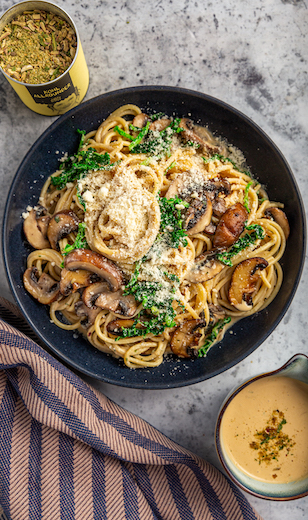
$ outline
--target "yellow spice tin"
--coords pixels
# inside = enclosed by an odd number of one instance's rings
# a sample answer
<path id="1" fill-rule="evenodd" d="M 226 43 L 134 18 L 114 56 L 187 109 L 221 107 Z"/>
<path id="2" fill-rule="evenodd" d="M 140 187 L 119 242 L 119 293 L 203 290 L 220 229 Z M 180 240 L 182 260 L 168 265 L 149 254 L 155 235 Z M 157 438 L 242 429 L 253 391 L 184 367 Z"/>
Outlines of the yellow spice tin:
<path id="1" fill-rule="evenodd" d="M 77 29 L 73 21 L 65 11 L 53 3 L 42 1 L 23 1 L 8 9 L 0 18 L 0 33 L 5 26 L 25 11 L 29 11 L 38 10 L 50 12 L 63 18 L 72 28 L 76 34 L 77 42 L 77 49 L 73 61 L 67 69 L 62 75 L 51 81 L 43 84 L 30 84 L 19 81 L 11 77 L 0 67 L 0 69 L 8 81 L 26 106 L 35 112 L 43 115 L 52 116 L 56 116 L 66 112 L 80 103 L 86 94 L 89 84 L 89 74 Z"/>

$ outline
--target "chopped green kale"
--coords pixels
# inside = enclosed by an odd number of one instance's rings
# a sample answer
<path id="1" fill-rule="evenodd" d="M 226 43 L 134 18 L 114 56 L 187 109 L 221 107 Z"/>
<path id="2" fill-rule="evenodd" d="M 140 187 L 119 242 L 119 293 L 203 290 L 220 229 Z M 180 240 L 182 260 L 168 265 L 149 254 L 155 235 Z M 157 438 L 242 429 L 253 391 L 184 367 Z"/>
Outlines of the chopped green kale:
<path id="1" fill-rule="evenodd" d="M 165 113 L 163 112 L 158 112 L 156 113 L 151 115 L 150 117 L 152 121 L 157 121 L 155 120 L 161 119 L 167 117 Z"/>
<path id="2" fill-rule="evenodd" d="M 133 141 L 134 137 L 130 134 L 126 132 L 117 125 L 114 129 L 117 133 L 128 140 Z"/>
<path id="3" fill-rule="evenodd" d="M 181 132 L 183 130 L 180 126 L 180 118 L 175 118 L 165 129 L 159 132 L 154 132 L 149 129 L 149 121 L 146 127 L 143 128 L 136 139 L 139 139 L 138 143 L 134 144 L 134 140 L 130 145 L 130 149 L 132 153 L 140 153 L 149 154 L 158 158 L 160 158 L 166 155 L 169 156 L 171 153 L 171 148 L 172 136 L 177 133 Z M 141 140 L 139 137 L 141 133 L 147 127 L 145 134 L 141 136 Z"/>
<path id="4" fill-rule="evenodd" d="M 228 266 L 232 267 L 232 261 L 231 259 L 244 249 L 253 244 L 259 239 L 264 239 L 264 230 L 260 225 L 256 224 L 252 224 L 244 228 L 252 233 L 247 233 L 243 236 L 239 238 L 237 242 L 232 246 L 230 250 L 225 252 L 219 253 L 216 256 L 218 260 Z"/>
<path id="5" fill-rule="evenodd" d="M 149 130 L 150 122 L 148 121 L 145 127 L 143 127 L 136 138 L 130 143 L 129 148 L 130 151 L 135 150 L 138 145 L 140 144 L 143 139 L 147 134 Z"/>
<path id="6" fill-rule="evenodd" d="M 136 300 L 143 304 L 143 309 L 135 319 L 133 326 L 128 328 L 123 328 L 123 336 L 127 337 L 144 336 L 150 333 L 157 335 L 161 334 L 167 327 L 172 327 L 177 324 L 174 320 L 176 313 L 172 306 L 177 285 L 173 285 L 169 282 L 164 281 L 160 282 L 137 281 L 140 265 L 137 266 L 134 274 L 130 282 L 126 287 L 125 294 L 133 294 Z"/>
<path id="7" fill-rule="evenodd" d="M 215 324 L 210 333 L 206 339 L 204 345 L 199 349 L 198 353 L 198 357 L 205 357 L 209 349 L 215 341 L 217 338 L 219 333 L 223 328 L 226 324 L 230 323 L 231 319 L 231 317 L 230 316 L 220 320 Z"/>
<path id="8" fill-rule="evenodd" d="M 84 248 L 87 249 L 88 245 L 85 236 L 86 225 L 84 222 L 80 222 L 78 226 L 78 231 L 75 240 L 73 244 L 67 244 L 63 250 L 62 251 L 62 255 L 65 256 L 75 249 L 80 249 Z"/>
<path id="9" fill-rule="evenodd" d="M 160 234 L 164 233 L 168 235 L 167 241 L 168 241 L 170 247 L 177 248 L 181 245 L 186 246 L 187 242 L 186 238 L 187 234 L 183 227 L 183 221 L 181 213 L 181 209 L 188 208 L 190 204 L 180 199 L 176 194 L 175 198 L 166 199 L 165 197 L 159 197 L 158 199 L 160 207 L 161 220 L 160 229 Z"/>
<path id="10" fill-rule="evenodd" d="M 243 204 L 246 209 L 249 214 L 250 212 L 250 210 L 248 202 L 249 201 L 248 196 L 249 189 L 252 184 L 253 186 L 253 181 L 249 181 L 251 182 L 247 183 L 246 188 L 245 186 L 244 199 Z"/>
<path id="11" fill-rule="evenodd" d="M 110 169 L 115 165 L 110 162 L 110 157 L 108 153 L 100 154 L 93 148 L 83 151 L 81 149 L 84 143 L 84 131 L 79 131 L 81 137 L 77 153 L 73 156 L 66 158 L 60 165 L 61 174 L 51 176 L 51 183 L 59 189 L 61 189 L 65 187 L 67 183 L 80 179 L 87 174 L 91 170 Z"/>

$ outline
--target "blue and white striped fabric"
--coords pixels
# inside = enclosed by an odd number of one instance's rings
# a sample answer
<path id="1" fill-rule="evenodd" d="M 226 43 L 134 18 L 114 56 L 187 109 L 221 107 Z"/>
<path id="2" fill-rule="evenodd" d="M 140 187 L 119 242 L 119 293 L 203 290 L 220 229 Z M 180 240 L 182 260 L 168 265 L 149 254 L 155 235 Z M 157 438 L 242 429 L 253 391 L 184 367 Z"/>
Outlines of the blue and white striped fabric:
<path id="1" fill-rule="evenodd" d="M 261 520 L 240 491 L 214 467 L 169 439 L 147 423 L 115 404 L 84 382 L 21 332 L 7 323 L 14 323 L 14 313 L 19 313 L 15 307 L 0 299 L 0 314 L 8 320 L 0 321 L 0 503 L 8 520 L 61 519 L 138 520 Z M 22 319 L 18 318 L 18 323 L 22 328 Z"/>

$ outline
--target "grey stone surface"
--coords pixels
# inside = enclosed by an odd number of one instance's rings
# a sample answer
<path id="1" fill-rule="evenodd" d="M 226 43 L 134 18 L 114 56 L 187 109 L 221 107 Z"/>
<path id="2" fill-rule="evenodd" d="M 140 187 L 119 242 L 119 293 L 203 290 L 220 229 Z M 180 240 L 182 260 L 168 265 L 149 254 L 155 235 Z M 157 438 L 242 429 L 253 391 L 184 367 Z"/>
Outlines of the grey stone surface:
<path id="1" fill-rule="evenodd" d="M 207 93 L 232 105 L 254 120 L 271 138 L 281 150 L 292 168 L 306 206 L 308 201 L 307 155 L 308 145 L 307 63 L 308 59 L 308 13 L 306 0 L 222 0 L 218 2 L 195 0 L 154 0 L 100 1 L 59 0 L 55 2 L 72 16 L 78 28 L 90 72 L 90 84 L 86 100 L 108 91 L 138 85 L 164 85 L 179 86 Z M 215 421 L 221 404 L 229 390 L 250 376 L 279 367 L 297 352 L 307 353 L 307 309 L 308 275 L 306 266 L 299 288 L 291 305 L 283 320 L 269 338 L 249 357 L 222 375 L 190 387 L 160 391 L 126 389 L 94 381 L 90 382 L 117 403 L 145 419 L 168 436 L 220 468 L 214 445 Z M 2 222 L 5 201 L 12 179 L 20 162 L 30 147 L 54 119 L 35 114 L 23 105 L 4 77 L 0 75 L 0 164 L 1 190 L 0 218 Z M 307 520 L 308 497 L 293 502 L 279 503 L 247 497 L 265 519 L 278 520 Z M 12 299 L 1 260 L 0 271 L 0 291 L 2 295 Z M 0 13 L 15 3 L 9 0 L 0 0 Z"/>

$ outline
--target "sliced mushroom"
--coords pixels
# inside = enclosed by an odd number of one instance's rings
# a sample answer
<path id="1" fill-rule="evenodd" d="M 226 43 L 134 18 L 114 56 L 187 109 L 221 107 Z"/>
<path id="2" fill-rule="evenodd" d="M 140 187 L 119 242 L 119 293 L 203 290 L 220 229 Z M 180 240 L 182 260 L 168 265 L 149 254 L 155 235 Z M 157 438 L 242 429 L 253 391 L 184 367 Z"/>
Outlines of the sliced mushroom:
<path id="1" fill-rule="evenodd" d="M 83 301 L 89 308 L 94 306 L 109 310 L 117 314 L 120 314 L 127 317 L 133 316 L 137 312 L 138 305 L 135 299 L 132 295 L 124 295 L 122 288 L 115 292 L 111 292 L 107 282 L 98 282 L 93 284 L 85 289 L 82 296 Z"/>
<path id="2" fill-rule="evenodd" d="M 211 200 L 207 197 L 202 197 L 202 200 L 198 199 L 193 199 L 185 213 L 184 225 L 183 226 L 186 231 L 188 235 L 193 235 L 200 232 L 204 230 L 204 228 L 210 224 L 212 215 L 212 205 Z"/>
<path id="3" fill-rule="evenodd" d="M 174 354 L 180 357 L 189 358 L 198 356 L 198 351 L 197 347 L 202 334 L 201 335 L 200 329 L 204 328 L 205 324 L 204 320 L 200 319 L 193 320 L 189 320 L 177 327 L 172 336 L 170 344 L 171 349 Z"/>
<path id="4" fill-rule="evenodd" d="M 114 293 L 110 292 L 100 294 L 96 301 L 96 306 L 101 307 L 99 308 L 107 309 L 117 314 L 120 314 L 127 317 L 135 316 L 138 306 L 138 305 L 135 299 L 132 295 L 123 295 L 123 291 L 121 290 Z"/>
<path id="5" fill-rule="evenodd" d="M 72 292 L 74 293 L 81 288 L 86 287 L 92 284 L 98 280 L 98 276 L 93 273 L 93 272 L 81 269 L 79 270 L 71 271 L 65 268 L 61 270 L 60 289 L 61 294 L 66 296 Z"/>
<path id="6" fill-rule="evenodd" d="M 24 272 L 23 279 L 24 285 L 27 291 L 36 299 L 43 304 L 49 304 L 56 300 L 60 294 L 59 283 L 46 273 L 42 273 L 39 277 L 39 270 L 35 267 L 30 267 Z"/>
<path id="7" fill-rule="evenodd" d="M 220 262 L 216 259 L 216 255 L 217 251 L 208 251 L 203 253 L 196 258 L 194 263 L 192 267 L 185 276 L 185 279 L 192 283 L 198 283 L 207 281 L 211 279 L 215 276 L 222 271 L 225 266 Z"/>
<path id="8" fill-rule="evenodd" d="M 240 203 L 236 203 L 235 205 L 227 209 L 220 220 L 213 238 L 213 248 L 228 248 L 236 242 L 243 231 L 244 230 L 245 222 L 248 216 L 248 213 L 245 207 Z"/>
<path id="9" fill-rule="evenodd" d="M 184 184 L 184 176 L 182 175 L 178 175 L 175 180 L 171 183 L 165 195 L 166 198 L 169 199 L 173 198 L 177 195 L 179 195 L 183 188 Z"/>
<path id="10" fill-rule="evenodd" d="M 225 197 L 231 193 L 231 186 L 228 180 L 218 176 L 213 179 L 211 179 L 207 182 L 206 187 L 208 197 L 211 199 L 212 203 L 213 215 L 220 218 L 224 214 L 226 210 L 226 205 L 223 197 Z"/>
<path id="11" fill-rule="evenodd" d="M 97 316 L 101 310 L 101 308 L 93 307 L 95 308 L 90 308 L 86 306 L 82 300 L 79 300 L 79 301 L 75 303 L 75 309 L 76 315 L 81 318 L 82 318 L 81 322 L 82 326 L 86 327 L 87 328 L 91 326 L 94 323 Z"/>
<path id="12" fill-rule="evenodd" d="M 213 154 L 217 153 L 221 151 L 220 147 L 209 142 L 205 140 L 199 135 L 195 131 L 193 122 L 189 119 L 183 117 L 180 121 L 179 127 L 183 129 L 181 133 L 183 137 L 186 141 L 190 141 L 200 145 L 206 152 Z"/>
<path id="13" fill-rule="evenodd" d="M 222 216 L 226 211 L 226 205 L 224 199 L 221 197 L 217 197 L 212 203 L 213 215 L 219 218 L 223 217 Z"/>
<path id="14" fill-rule="evenodd" d="M 110 260 L 100 254 L 88 249 L 75 249 L 64 258 L 64 267 L 69 270 L 76 270 L 81 269 L 89 271 L 98 275 L 100 278 L 105 280 L 109 285 L 111 291 L 117 291 L 125 283 L 123 274 L 119 267 Z"/>
<path id="15" fill-rule="evenodd" d="M 228 295 L 230 303 L 235 306 L 238 310 L 243 311 L 251 310 L 253 304 L 252 299 L 253 294 L 255 291 L 257 282 L 260 275 L 260 271 L 264 269 L 268 266 L 268 262 L 264 258 L 258 257 L 247 259 L 238 264 L 234 270 L 232 275 Z"/>
<path id="16" fill-rule="evenodd" d="M 171 121 L 171 120 L 166 118 L 162 118 L 152 122 L 149 127 L 149 130 L 153 131 L 158 131 L 160 132 L 164 130 L 170 125 Z"/>
<path id="17" fill-rule="evenodd" d="M 219 305 L 209 304 L 208 306 L 210 314 L 210 321 L 208 325 L 208 326 L 211 330 L 213 327 L 219 320 L 224 319 L 226 314 L 224 309 L 220 306 Z"/>
<path id="18" fill-rule="evenodd" d="M 205 227 L 203 231 L 207 234 L 212 235 L 214 235 L 216 230 L 216 226 L 215 226 L 212 221 L 208 226 Z"/>
<path id="19" fill-rule="evenodd" d="M 212 200 L 216 199 L 219 194 L 223 194 L 225 196 L 229 195 L 231 192 L 231 186 L 228 180 L 222 177 L 218 176 L 214 178 L 209 180 L 208 181 L 206 186 L 207 192 L 208 190 L 208 195 L 211 199 Z"/>
<path id="20" fill-rule="evenodd" d="M 123 336 L 123 328 L 129 328 L 133 326 L 134 324 L 134 320 L 132 319 L 118 319 L 111 321 L 107 326 L 107 331 L 111 334 L 117 336 Z M 135 328 L 138 328 L 143 329 L 142 325 L 138 323 Z"/>
<path id="21" fill-rule="evenodd" d="M 269 218 L 275 221 L 282 229 L 284 233 L 286 241 L 289 236 L 290 232 L 290 228 L 288 220 L 286 214 L 280 209 L 276 207 L 271 207 L 266 210 L 265 213 L 266 218 Z"/>
<path id="22" fill-rule="evenodd" d="M 230 183 L 226 180 L 219 177 L 206 181 L 200 181 L 198 187 L 193 180 L 189 183 L 188 171 L 186 174 L 178 176 L 170 185 L 165 196 L 168 199 L 175 197 L 177 195 L 184 201 L 189 203 L 189 207 L 184 213 L 184 228 L 189 236 L 202 231 L 208 232 L 210 234 L 214 234 L 216 228 L 210 227 L 208 230 L 204 229 L 211 224 L 212 214 L 217 217 L 221 217 L 225 213 L 226 209 L 225 203 L 222 197 L 227 195 L 231 192 Z"/>
<path id="23" fill-rule="evenodd" d="M 65 237 L 70 233 L 78 229 L 79 220 L 76 214 L 71 210 L 62 210 L 54 215 L 51 219 L 48 226 L 47 235 L 52 249 L 59 250 L 59 240 Z"/>
<path id="24" fill-rule="evenodd" d="M 82 299 L 86 306 L 90 308 L 94 307 L 96 303 L 96 301 L 100 294 L 103 293 L 110 292 L 110 288 L 109 284 L 105 281 L 99 281 L 85 288 L 82 294 Z"/>
<path id="25" fill-rule="evenodd" d="M 142 128 L 145 126 L 146 126 L 148 119 L 149 119 L 147 115 L 143 113 L 139 113 L 141 114 L 136 115 L 133 120 L 132 123 L 136 128 Z"/>
<path id="26" fill-rule="evenodd" d="M 41 249 L 50 248 L 50 244 L 47 235 L 47 230 L 50 218 L 47 214 L 47 210 L 41 206 L 36 209 L 31 209 L 28 217 L 24 220 L 23 229 L 28 242 L 36 249 Z"/>
<path id="27" fill-rule="evenodd" d="M 178 176 L 171 184 L 165 196 L 168 199 L 175 197 L 177 195 L 183 200 L 189 204 L 189 206 L 186 210 L 183 206 L 183 227 L 186 231 L 188 235 L 193 235 L 204 230 L 204 228 L 210 224 L 212 216 L 212 203 L 207 194 L 206 188 L 206 184 L 198 186 L 193 183 L 187 187 L 185 185 L 185 176 Z"/>

